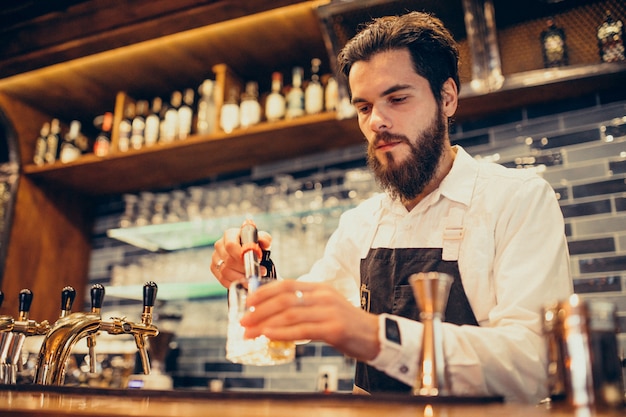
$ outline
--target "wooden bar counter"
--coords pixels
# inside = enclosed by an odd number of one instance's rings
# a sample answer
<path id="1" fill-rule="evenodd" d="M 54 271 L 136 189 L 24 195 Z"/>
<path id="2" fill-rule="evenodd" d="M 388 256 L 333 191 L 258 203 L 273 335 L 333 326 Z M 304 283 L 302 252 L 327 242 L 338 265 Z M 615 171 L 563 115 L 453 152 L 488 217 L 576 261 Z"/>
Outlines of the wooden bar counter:
<path id="1" fill-rule="evenodd" d="M 422 398 L 395 395 L 365 396 L 346 394 L 290 394 L 234 392 L 184 391 L 114 390 L 82 388 L 27 386 L 0 386 L 0 416 L 5 417 L 70 417 L 116 417 L 123 416 L 172 417 L 176 416 L 195 417 L 215 416 L 220 417 L 294 417 L 305 416 L 328 417 L 380 417 L 384 416 L 403 417 L 459 417 L 554 417 L 577 416 L 615 417 L 626 415 L 626 409 L 610 410 L 576 410 L 564 403 L 534 405 L 505 403 L 480 399 L 458 399 Z"/>

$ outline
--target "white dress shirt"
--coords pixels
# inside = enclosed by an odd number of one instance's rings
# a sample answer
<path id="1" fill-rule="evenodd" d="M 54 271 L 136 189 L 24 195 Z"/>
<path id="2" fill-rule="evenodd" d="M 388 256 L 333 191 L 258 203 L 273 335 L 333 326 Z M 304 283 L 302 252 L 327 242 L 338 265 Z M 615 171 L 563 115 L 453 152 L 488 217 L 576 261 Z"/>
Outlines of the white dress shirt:
<path id="1" fill-rule="evenodd" d="M 409 212 L 400 202 L 391 200 L 386 194 L 378 194 L 342 215 L 338 227 L 329 240 L 323 256 L 301 280 L 331 283 L 355 304 L 359 306 L 360 260 L 366 257 L 370 248 L 442 248 L 444 220 L 451 206 L 461 204 L 465 209 L 464 222 L 465 232 L 459 248 L 458 262 L 464 288 L 479 326 L 460 326 L 443 323 L 444 358 L 452 395 L 502 395 L 509 401 L 538 401 L 547 395 L 547 347 L 542 331 L 541 309 L 548 302 L 565 299 L 573 291 L 569 270 L 569 259 L 562 215 L 553 190 L 547 182 L 531 171 L 505 168 L 497 164 L 477 161 L 456 145 L 456 157 L 452 168 L 439 187 Z M 368 364 L 411 386 L 415 385 L 421 351 L 422 323 L 396 316 L 400 326 L 402 346 L 400 351 L 391 351 L 382 342 L 380 355 Z"/>

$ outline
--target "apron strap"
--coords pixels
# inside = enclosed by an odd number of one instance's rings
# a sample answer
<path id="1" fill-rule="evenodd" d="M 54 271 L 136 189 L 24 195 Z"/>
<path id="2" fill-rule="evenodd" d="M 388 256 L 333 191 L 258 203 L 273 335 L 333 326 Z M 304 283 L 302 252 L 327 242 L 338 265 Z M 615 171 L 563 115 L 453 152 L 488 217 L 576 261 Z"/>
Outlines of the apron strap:
<path id="1" fill-rule="evenodd" d="M 453 204 L 450 209 L 447 216 L 444 221 L 442 252 L 442 260 L 447 261 L 457 261 L 459 256 L 460 247 L 464 234 L 465 229 L 463 225 L 465 210 L 465 206 L 461 204 Z"/>

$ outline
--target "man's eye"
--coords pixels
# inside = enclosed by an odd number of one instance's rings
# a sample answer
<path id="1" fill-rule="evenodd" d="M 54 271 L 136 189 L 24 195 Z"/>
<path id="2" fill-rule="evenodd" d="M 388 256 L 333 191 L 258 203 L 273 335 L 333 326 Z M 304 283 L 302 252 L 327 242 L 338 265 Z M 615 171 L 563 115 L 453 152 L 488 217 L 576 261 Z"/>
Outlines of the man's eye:
<path id="1" fill-rule="evenodd" d="M 407 98 L 407 96 L 395 96 L 397 97 L 392 97 L 388 100 L 393 103 L 399 103 L 404 102 Z"/>
<path id="2" fill-rule="evenodd" d="M 370 106 L 368 105 L 360 105 L 355 107 L 359 113 L 366 113 L 370 110 Z"/>

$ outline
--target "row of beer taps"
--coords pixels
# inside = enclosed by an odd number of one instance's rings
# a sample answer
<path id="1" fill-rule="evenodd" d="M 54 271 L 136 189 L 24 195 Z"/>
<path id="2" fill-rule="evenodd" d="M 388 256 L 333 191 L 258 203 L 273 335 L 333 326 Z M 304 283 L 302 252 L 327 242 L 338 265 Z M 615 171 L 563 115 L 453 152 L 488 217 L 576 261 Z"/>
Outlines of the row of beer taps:
<path id="1" fill-rule="evenodd" d="M 71 312 L 76 295 L 75 289 L 68 286 L 61 291 L 61 312 L 55 323 L 51 324 L 46 320 L 39 322 L 28 318 L 33 296 L 32 290 L 24 289 L 19 293 L 19 312 L 17 318 L 8 315 L 0 316 L 0 383 L 15 384 L 17 375 L 23 367 L 22 350 L 26 336 L 44 336 L 38 355 L 34 383 L 45 385 L 63 385 L 67 363 L 73 348 L 79 340 L 86 339 L 90 368 L 90 372 L 94 374 L 97 361 L 95 348 L 98 334 L 103 331 L 113 335 L 132 335 L 140 355 L 143 370 L 145 374 L 150 374 L 150 363 L 148 353 L 148 337 L 158 336 L 159 330 L 153 323 L 153 312 L 158 288 L 155 282 L 149 281 L 143 285 L 143 309 L 140 322 L 135 323 L 123 317 L 111 317 L 108 321 L 102 320 L 101 311 L 106 289 L 100 284 L 93 285 L 90 290 L 91 308 L 88 312 Z M 4 299 L 4 295 L 0 290 L 0 307 Z"/>

